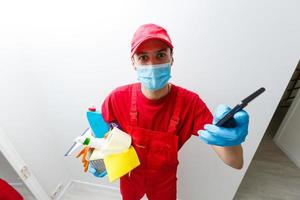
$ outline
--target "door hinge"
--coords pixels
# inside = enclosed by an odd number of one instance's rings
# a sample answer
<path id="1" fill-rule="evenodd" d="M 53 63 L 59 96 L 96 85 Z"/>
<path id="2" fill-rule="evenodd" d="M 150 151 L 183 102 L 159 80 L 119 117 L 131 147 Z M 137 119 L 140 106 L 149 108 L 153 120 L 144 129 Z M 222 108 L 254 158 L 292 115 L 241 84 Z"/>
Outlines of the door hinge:
<path id="1" fill-rule="evenodd" d="M 20 172 L 21 176 L 21 179 L 24 180 L 28 179 L 31 175 L 28 167 L 27 166 L 23 166 L 20 171 L 21 173 Z"/>

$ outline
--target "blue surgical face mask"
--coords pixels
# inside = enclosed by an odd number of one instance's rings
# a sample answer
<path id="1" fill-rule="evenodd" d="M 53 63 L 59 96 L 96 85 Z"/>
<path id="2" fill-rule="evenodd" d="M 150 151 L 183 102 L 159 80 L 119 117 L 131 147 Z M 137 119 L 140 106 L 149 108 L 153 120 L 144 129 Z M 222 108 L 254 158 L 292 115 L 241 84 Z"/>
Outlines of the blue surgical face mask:
<path id="1" fill-rule="evenodd" d="M 154 90 L 152 91 L 158 90 L 162 88 L 167 84 L 169 79 L 171 78 L 170 73 L 171 69 L 171 64 L 169 63 L 163 63 L 165 64 L 149 65 L 138 65 L 136 66 L 138 79 L 143 85 L 145 87 L 150 90 Z"/>

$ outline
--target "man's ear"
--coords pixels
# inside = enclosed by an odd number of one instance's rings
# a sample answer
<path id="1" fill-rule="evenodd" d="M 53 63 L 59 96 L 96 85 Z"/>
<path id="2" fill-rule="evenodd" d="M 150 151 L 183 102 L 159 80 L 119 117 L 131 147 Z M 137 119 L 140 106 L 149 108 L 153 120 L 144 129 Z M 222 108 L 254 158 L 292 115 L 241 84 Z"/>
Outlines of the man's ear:
<path id="1" fill-rule="evenodd" d="M 134 69 L 135 71 L 136 69 L 135 62 L 134 61 L 134 57 L 132 55 L 131 59 L 131 63 Z"/>
<path id="2" fill-rule="evenodd" d="M 174 59 L 173 54 L 173 50 L 169 49 L 171 50 L 170 55 L 171 53 L 171 67 L 173 65 Z"/>

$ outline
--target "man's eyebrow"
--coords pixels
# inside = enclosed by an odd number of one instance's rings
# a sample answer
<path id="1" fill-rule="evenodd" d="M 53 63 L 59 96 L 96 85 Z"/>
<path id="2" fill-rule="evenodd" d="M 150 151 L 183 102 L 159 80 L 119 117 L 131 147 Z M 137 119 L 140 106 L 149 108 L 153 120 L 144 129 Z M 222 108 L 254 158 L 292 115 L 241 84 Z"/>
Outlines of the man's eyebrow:
<path id="1" fill-rule="evenodd" d="M 167 51 L 167 48 L 164 48 L 155 52 L 158 53 L 162 51 Z"/>
<path id="2" fill-rule="evenodd" d="M 164 51 L 167 51 L 167 48 L 162 48 L 164 49 L 161 49 L 157 51 L 154 52 L 157 53 Z M 149 52 L 138 52 L 135 54 L 140 55 L 145 54 L 149 54 Z"/>
<path id="3" fill-rule="evenodd" d="M 138 52 L 135 54 L 139 55 L 143 54 L 147 54 L 147 52 Z"/>

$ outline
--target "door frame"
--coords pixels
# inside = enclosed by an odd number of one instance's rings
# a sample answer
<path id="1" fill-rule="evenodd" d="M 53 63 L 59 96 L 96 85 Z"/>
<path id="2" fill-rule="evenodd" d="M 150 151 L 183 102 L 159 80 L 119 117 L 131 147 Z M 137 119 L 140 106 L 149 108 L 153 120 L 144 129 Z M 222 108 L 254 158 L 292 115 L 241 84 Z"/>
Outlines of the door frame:
<path id="1" fill-rule="evenodd" d="M 37 199 L 50 200 L 51 198 L 47 194 L 38 181 L 32 172 L 26 164 L 9 139 L 5 133 L 0 126 L 0 150 L 4 156 L 18 175 L 22 180 L 24 183 L 35 197 Z"/>

